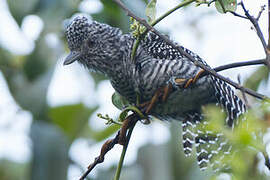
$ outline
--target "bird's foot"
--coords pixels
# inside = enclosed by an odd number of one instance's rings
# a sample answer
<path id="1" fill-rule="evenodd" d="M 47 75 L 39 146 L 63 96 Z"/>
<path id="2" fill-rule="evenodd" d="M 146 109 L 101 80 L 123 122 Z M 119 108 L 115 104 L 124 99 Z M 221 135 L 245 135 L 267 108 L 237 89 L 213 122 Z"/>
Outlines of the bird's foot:
<path id="1" fill-rule="evenodd" d="M 161 102 L 165 102 L 168 97 L 169 94 L 172 89 L 172 84 L 170 83 L 164 87 L 157 90 L 154 95 L 151 99 L 152 100 L 143 103 L 139 105 L 140 109 L 142 109 L 142 113 L 143 111 L 145 114 L 149 114 L 151 110 L 152 110 L 154 106 L 160 99 L 161 97 Z"/>
<path id="2" fill-rule="evenodd" d="M 183 86 L 184 88 L 188 88 L 190 85 L 195 83 L 203 72 L 205 72 L 205 70 L 201 69 L 193 78 L 187 79 L 176 78 L 175 81 L 175 83 L 179 86 Z"/>

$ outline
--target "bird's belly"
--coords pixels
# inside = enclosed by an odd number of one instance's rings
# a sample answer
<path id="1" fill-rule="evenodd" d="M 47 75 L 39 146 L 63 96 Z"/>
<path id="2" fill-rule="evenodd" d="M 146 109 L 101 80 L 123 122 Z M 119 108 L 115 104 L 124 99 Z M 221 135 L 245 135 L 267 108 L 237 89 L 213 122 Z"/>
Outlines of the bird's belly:
<path id="1" fill-rule="evenodd" d="M 186 113 L 192 111 L 200 111 L 202 105 L 205 105 L 211 103 L 215 103 L 216 99 L 213 91 L 214 91 L 212 87 L 210 87 L 206 89 L 205 88 L 181 89 L 175 91 L 169 95 L 168 99 L 164 102 L 159 102 L 154 108 L 151 113 L 154 116 L 162 120 L 173 119 L 182 120 L 185 116 Z"/>

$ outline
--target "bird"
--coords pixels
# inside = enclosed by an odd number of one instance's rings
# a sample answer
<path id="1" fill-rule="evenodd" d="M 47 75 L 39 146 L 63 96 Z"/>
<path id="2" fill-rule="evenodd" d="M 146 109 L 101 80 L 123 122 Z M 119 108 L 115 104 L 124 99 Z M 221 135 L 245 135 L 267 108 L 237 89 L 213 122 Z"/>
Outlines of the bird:
<path id="1" fill-rule="evenodd" d="M 207 168 L 209 164 L 214 168 L 218 169 L 221 163 L 214 157 L 221 154 L 230 154 L 231 148 L 223 134 L 219 133 L 218 134 L 198 128 L 197 127 L 205 127 L 209 122 L 205 120 L 202 109 L 205 105 L 214 104 L 221 107 L 226 112 L 227 116 L 225 123 L 227 127 L 232 128 L 237 125 L 239 116 L 246 112 L 246 107 L 244 102 L 237 96 L 232 88 L 224 81 L 209 74 L 201 77 L 199 77 L 203 70 L 174 48 L 153 32 L 148 32 L 146 36 L 140 42 L 133 60 L 132 58 L 132 48 L 136 38 L 130 33 L 124 34 L 119 28 L 91 20 L 85 16 L 77 16 L 71 20 L 65 30 L 65 34 L 70 52 L 64 61 L 64 66 L 77 61 L 91 71 L 103 74 L 107 76 L 116 92 L 126 99 L 131 104 L 136 104 L 138 96 L 141 104 L 147 104 L 145 111 L 150 116 L 166 121 L 176 120 L 182 123 L 182 141 L 184 154 L 189 157 L 192 153 L 192 148 L 195 146 L 198 165 L 203 170 Z M 174 42 L 178 46 L 179 46 L 196 60 L 209 67 L 209 65 L 199 56 L 190 50 Z"/>

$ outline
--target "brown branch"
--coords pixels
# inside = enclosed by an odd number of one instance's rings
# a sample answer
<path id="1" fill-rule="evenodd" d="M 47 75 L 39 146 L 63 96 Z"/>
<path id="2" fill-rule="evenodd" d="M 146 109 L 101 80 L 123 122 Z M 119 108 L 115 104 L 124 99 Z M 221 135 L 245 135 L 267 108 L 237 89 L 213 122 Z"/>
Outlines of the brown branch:
<path id="1" fill-rule="evenodd" d="M 234 68 L 247 66 L 254 65 L 266 65 L 266 60 L 264 59 L 260 59 L 258 60 L 253 60 L 241 62 L 238 62 L 224 65 L 216 67 L 217 68 L 212 68 L 217 72 L 225 70 Z"/>
<path id="2" fill-rule="evenodd" d="M 241 18 L 248 19 L 253 25 L 260 40 L 265 52 L 266 56 L 266 61 L 265 65 L 270 69 L 270 10 L 270 0 L 268 0 L 268 34 L 269 36 L 268 41 L 268 45 L 267 45 L 264 37 L 258 22 L 261 15 L 265 9 L 265 6 L 262 6 L 261 9 L 258 14 L 257 18 L 256 18 L 249 14 L 248 10 L 245 7 L 243 2 L 242 0 L 239 4 L 242 8 L 245 14 L 245 16 L 240 15 L 234 12 L 230 12 L 234 15 Z"/>
<path id="3" fill-rule="evenodd" d="M 240 4 L 245 14 L 245 15 L 253 25 L 261 42 L 265 51 L 266 55 L 267 53 L 267 45 L 262 32 L 257 20 L 257 19 L 250 15 L 248 11 L 245 7 L 243 2 L 241 0 Z"/>
<path id="4" fill-rule="evenodd" d="M 133 129 L 137 122 L 140 118 L 135 112 L 127 117 L 123 123 L 124 124 L 125 124 L 118 132 L 116 136 L 112 139 L 107 140 L 103 145 L 101 149 L 100 154 L 99 156 L 95 158 L 94 162 L 88 166 L 87 171 L 81 176 L 79 180 L 82 180 L 86 178 L 89 174 L 96 166 L 97 165 L 103 162 L 105 158 L 105 155 L 115 146 L 113 145 L 119 144 L 127 147 L 127 141 L 125 141 L 126 135 L 128 129 Z M 130 137 L 130 134 L 129 135 Z"/>
<path id="5" fill-rule="evenodd" d="M 237 13 L 232 11 L 229 11 L 230 13 L 237 17 L 243 18 L 244 19 L 248 19 L 248 18 Z"/>
<path id="6" fill-rule="evenodd" d="M 88 166 L 87 171 L 81 176 L 79 180 L 82 180 L 86 178 L 90 172 L 94 169 L 96 165 L 102 163 L 104 160 L 106 153 L 111 150 L 114 146 L 116 144 L 118 144 L 119 137 L 120 135 L 120 131 L 118 131 L 118 132 L 114 139 L 107 140 L 103 145 L 101 149 L 100 155 L 99 156 L 95 158 L 94 162 Z"/>
<path id="7" fill-rule="evenodd" d="M 261 10 L 260 10 L 256 19 L 258 22 L 262 14 L 265 9 L 266 6 L 264 4 L 262 7 L 261 5 Z"/>
<path id="8" fill-rule="evenodd" d="M 151 31 L 157 35 L 164 40 L 164 41 L 175 49 L 177 49 L 180 53 L 186 57 L 191 61 L 197 66 L 198 66 L 206 71 L 210 74 L 224 81 L 233 86 L 237 89 L 241 90 L 255 97 L 260 99 L 264 99 L 267 98 L 267 97 L 252 90 L 247 88 L 245 88 L 237 83 L 234 82 L 228 78 L 225 77 L 219 74 L 214 70 L 200 62 L 194 59 L 191 55 L 184 51 L 181 47 L 176 45 L 171 41 L 164 35 L 163 35 L 150 25 L 143 19 L 137 16 L 132 12 L 119 0 L 112 0 L 116 3 L 126 12 L 127 16 L 128 16 L 132 17 L 138 21 L 147 28 L 148 31 Z"/>
<path id="9" fill-rule="evenodd" d="M 257 60 L 253 60 L 240 62 L 232 63 L 224 65 L 223 65 L 213 68 L 214 71 L 219 72 L 225 70 L 231 69 L 239 67 L 249 66 L 252 65 L 266 65 L 266 59 L 261 59 Z M 206 71 L 204 72 L 199 76 L 202 77 L 209 74 L 210 73 Z"/>

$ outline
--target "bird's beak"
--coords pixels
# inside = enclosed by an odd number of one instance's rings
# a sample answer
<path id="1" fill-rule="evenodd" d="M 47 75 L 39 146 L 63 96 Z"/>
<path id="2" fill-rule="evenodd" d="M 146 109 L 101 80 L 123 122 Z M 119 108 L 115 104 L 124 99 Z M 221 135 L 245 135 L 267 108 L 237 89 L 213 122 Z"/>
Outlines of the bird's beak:
<path id="1" fill-rule="evenodd" d="M 77 60 L 78 60 L 78 59 L 80 55 L 80 53 L 75 51 L 71 51 L 70 53 L 65 59 L 63 64 L 66 65 L 68 65 L 72 63 Z"/>

